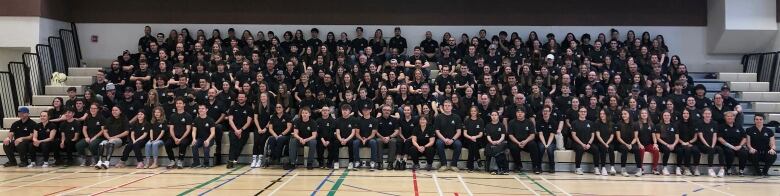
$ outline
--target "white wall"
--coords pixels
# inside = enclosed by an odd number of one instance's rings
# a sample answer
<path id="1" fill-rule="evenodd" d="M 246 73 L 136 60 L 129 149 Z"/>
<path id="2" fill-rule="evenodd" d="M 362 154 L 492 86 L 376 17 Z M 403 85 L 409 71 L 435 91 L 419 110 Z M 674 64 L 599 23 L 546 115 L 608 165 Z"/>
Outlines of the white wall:
<path id="1" fill-rule="evenodd" d="M 0 47 L 21 47 L 34 48 L 35 44 L 37 44 L 39 40 L 39 28 L 40 30 L 39 21 L 40 21 L 39 17 L 0 17 L 0 30 L 0 40 Z"/>
<path id="2" fill-rule="evenodd" d="M 5 48 L 0 48 L 0 71 L 8 71 L 7 67 L 6 65 L 10 62 L 21 62 L 22 60 L 22 53 L 29 51 L 29 47 L 3 47 Z"/>
<path id="3" fill-rule="evenodd" d="M 741 66 L 739 65 L 740 55 L 711 55 L 706 52 L 706 27 L 691 27 L 663 26 L 641 27 L 623 26 L 621 27 L 613 27 L 620 31 L 623 37 L 628 30 L 634 30 L 638 36 L 644 31 L 651 32 L 652 37 L 660 33 L 664 36 L 672 54 L 680 55 L 684 63 L 688 64 L 691 71 L 741 71 Z M 88 64 L 105 66 L 124 50 L 135 50 L 138 38 L 143 34 L 143 27 L 148 24 L 90 23 L 78 23 L 77 28 L 84 58 Z M 590 33 L 594 39 L 601 32 L 608 34 L 610 26 L 567 26 L 563 27 L 543 26 L 487 26 L 483 27 L 475 26 L 401 26 L 403 33 L 411 47 L 418 44 L 424 37 L 425 31 L 430 30 L 437 41 L 441 41 L 441 35 L 445 32 L 449 32 L 459 40 L 461 33 L 466 33 L 472 36 L 477 34 L 480 29 L 487 29 L 489 37 L 503 30 L 511 33 L 517 31 L 524 40 L 530 31 L 535 31 L 542 37 L 549 32 L 554 33 L 560 41 L 568 31 L 574 33 L 578 36 L 584 33 Z M 260 30 L 266 32 L 270 30 L 280 37 L 284 31 L 294 31 L 302 28 L 308 39 L 308 31 L 313 27 L 320 29 L 320 39 L 324 39 L 327 32 L 332 31 L 338 36 L 341 32 L 347 32 L 350 38 L 354 38 L 354 30 L 357 25 L 288 25 L 204 24 L 150 24 L 154 34 L 161 32 L 167 35 L 171 29 L 188 28 L 193 35 L 199 29 L 203 29 L 208 37 L 212 30 L 216 28 L 222 32 L 223 36 L 227 36 L 227 28 L 234 27 L 239 35 L 246 29 L 255 34 Z M 365 30 L 365 36 L 370 37 L 377 28 L 381 28 L 386 38 L 392 36 L 394 26 L 390 25 L 375 26 L 361 25 Z M 90 38 L 93 34 L 99 36 L 99 43 L 90 43 Z"/>
<path id="4" fill-rule="evenodd" d="M 38 37 L 39 39 L 39 43 L 48 43 L 48 37 L 51 36 L 59 36 L 59 30 L 62 29 L 71 29 L 71 27 L 70 23 L 46 18 L 40 18 L 39 23 L 39 33 Z"/>

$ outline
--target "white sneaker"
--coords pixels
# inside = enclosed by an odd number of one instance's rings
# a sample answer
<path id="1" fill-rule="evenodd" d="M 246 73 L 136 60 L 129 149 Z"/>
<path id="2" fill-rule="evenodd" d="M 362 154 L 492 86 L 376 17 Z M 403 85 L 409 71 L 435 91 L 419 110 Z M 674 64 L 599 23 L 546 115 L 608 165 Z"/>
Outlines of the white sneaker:
<path id="1" fill-rule="evenodd" d="M 682 172 L 681 167 L 677 166 L 679 167 L 676 167 L 675 171 L 675 175 L 680 176 L 682 175 Z"/>
<path id="2" fill-rule="evenodd" d="M 610 175 L 609 174 L 607 171 L 606 167 L 602 167 L 601 170 L 601 175 L 606 176 Z"/>
<path id="3" fill-rule="evenodd" d="M 596 175 L 601 175 L 600 169 L 599 168 L 595 168 L 593 173 Z"/>
<path id="4" fill-rule="evenodd" d="M 264 159 L 263 155 L 258 155 L 257 164 L 256 162 L 256 167 L 262 167 L 263 165 L 263 161 Z"/>
<path id="5" fill-rule="evenodd" d="M 250 165 L 251 168 L 255 168 L 259 167 L 257 165 L 257 155 L 253 155 L 252 161 Z"/>
<path id="6" fill-rule="evenodd" d="M 717 176 L 719 178 L 723 178 L 725 175 L 725 170 L 722 168 L 718 171 Z"/>
<path id="7" fill-rule="evenodd" d="M 48 168 L 49 166 L 48 162 L 43 162 L 42 166 L 40 167 L 44 168 Z"/>
<path id="8" fill-rule="evenodd" d="M 36 164 L 35 162 L 29 162 L 31 163 L 27 165 L 27 168 L 33 168 L 37 165 Z"/>
<path id="9" fill-rule="evenodd" d="M 712 168 L 709 168 L 708 170 L 708 174 L 709 176 L 715 178 L 713 177 L 717 177 L 716 174 Z"/>
<path id="10" fill-rule="evenodd" d="M 374 171 L 376 169 L 375 165 L 376 167 L 376 163 L 374 162 L 370 162 L 370 166 L 369 170 L 372 171 Z"/>
<path id="11" fill-rule="evenodd" d="M 690 169 L 686 168 L 683 173 L 685 176 L 689 176 L 693 175 L 693 174 Z"/>
<path id="12" fill-rule="evenodd" d="M 584 174 L 581 168 L 576 168 L 575 173 L 575 174 L 579 175 L 583 175 Z"/>
<path id="13" fill-rule="evenodd" d="M 616 171 L 614 167 L 615 166 L 611 166 L 609 172 L 610 175 L 616 175 L 617 172 Z"/>
<path id="14" fill-rule="evenodd" d="M 350 162 L 347 167 L 348 170 L 354 170 L 354 163 Z"/>
<path id="15" fill-rule="evenodd" d="M 629 174 L 626 170 L 625 168 L 621 168 L 621 175 L 625 177 L 628 177 L 629 175 Z"/>
<path id="16" fill-rule="evenodd" d="M 336 161 L 333 165 L 333 169 L 335 170 L 339 170 L 340 166 L 339 168 L 339 163 L 337 162 Z"/>
<path id="17" fill-rule="evenodd" d="M 661 173 L 662 173 L 662 175 L 666 176 L 670 175 L 670 173 L 667 168 L 667 167 L 664 166 Z"/>
<path id="18" fill-rule="evenodd" d="M 643 174 L 643 170 L 642 168 L 638 168 L 636 173 L 635 174 L 636 177 L 641 177 Z"/>

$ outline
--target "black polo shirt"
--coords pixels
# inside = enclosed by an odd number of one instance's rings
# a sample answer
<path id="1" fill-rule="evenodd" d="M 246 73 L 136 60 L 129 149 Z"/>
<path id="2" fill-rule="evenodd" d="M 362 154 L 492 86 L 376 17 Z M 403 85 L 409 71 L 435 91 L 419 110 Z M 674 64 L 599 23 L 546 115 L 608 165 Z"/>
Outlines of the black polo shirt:
<path id="1" fill-rule="evenodd" d="M 728 143 L 735 146 L 739 145 L 742 139 L 746 137 L 746 132 L 742 127 L 734 126 L 729 126 L 725 124 L 720 127 L 718 134 L 718 137 L 723 139 Z"/>
<path id="2" fill-rule="evenodd" d="M 522 121 L 520 121 L 516 119 L 513 119 L 509 122 L 508 127 L 509 131 L 508 133 L 512 135 L 519 141 L 525 140 L 526 138 L 532 134 L 535 134 L 536 132 L 535 128 L 530 121 L 531 120 L 526 119 Z"/>
<path id="3" fill-rule="evenodd" d="M 495 124 L 491 123 L 487 123 L 485 126 L 485 130 L 486 136 L 489 136 L 492 140 L 496 140 L 500 139 L 501 135 L 506 134 L 507 134 L 507 130 L 505 130 L 505 128 L 503 124 L 499 122 L 500 123 Z"/>
<path id="4" fill-rule="evenodd" d="M 420 127 L 418 126 L 415 130 L 413 136 L 415 136 L 418 145 L 423 146 L 427 144 L 430 140 L 430 138 L 435 138 L 436 136 L 435 131 L 433 127 L 429 125 L 424 130 Z"/>
<path id="5" fill-rule="evenodd" d="M 203 104 L 208 108 L 207 115 L 209 117 L 215 120 L 217 120 L 221 115 L 226 113 L 226 111 L 228 108 L 225 104 L 219 101 L 215 100 L 212 104 L 208 101 L 207 101 Z"/>
<path id="6" fill-rule="evenodd" d="M 422 41 L 421 40 L 420 46 L 423 50 L 423 52 L 428 53 L 434 53 L 438 47 L 439 46 L 438 42 L 432 39 L 427 39 Z"/>
<path id="7" fill-rule="evenodd" d="M 408 46 L 406 39 L 404 37 L 398 36 L 400 37 L 393 37 L 389 40 L 389 44 L 388 44 L 390 49 L 394 49 L 393 48 L 397 49 L 398 53 L 399 54 L 403 54 L 403 53 Z"/>
<path id="8" fill-rule="evenodd" d="M 312 136 L 312 133 L 317 132 L 317 124 L 311 119 L 305 122 L 301 119 L 299 119 L 294 122 L 294 128 L 298 130 L 298 136 L 302 138 L 307 138 Z"/>
<path id="9" fill-rule="evenodd" d="M 82 130 L 82 126 L 81 122 L 74 120 L 71 122 L 64 121 L 60 122 L 59 131 L 63 134 L 65 134 L 66 139 L 71 140 L 77 133 L 81 134 Z"/>
<path id="10" fill-rule="evenodd" d="M 284 113 L 281 117 L 275 114 L 271 116 L 270 121 L 272 130 L 278 135 L 282 135 L 282 134 L 285 130 L 287 127 L 287 123 L 292 123 L 288 115 Z M 290 134 L 288 133 L 289 134 L 284 134 L 286 135 Z"/>
<path id="11" fill-rule="evenodd" d="M 246 124 L 248 116 L 249 117 L 253 117 L 253 112 L 251 106 L 247 103 L 246 102 L 243 106 L 239 104 L 235 104 L 229 111 L 228 114 L 233 117 L 233 122 L 236 127 L 236 128 L 240 128 Z"/>
<path id="12" fill-rule="evenodd" d="M 343 118 L 338 118 L 338 120 L 336 120 L 336 127 L 339 131 L 339 136 L 343 139 L 347 138 L 352 133 L 353 129 L 357 128 L 356 120 L 355 118 L 350 116 L 351 117 Z"/>
<path id="13" fill-rule="evenodd" d="M 175 136 L 180 137 L 178 138 L 183 137 L 186 131 L 186 127 L 187 125 L 191 125 L 193 122 L 193 117 L 189 113 L 185 112 L 181 113 L 174 113 L 170 115 L 169 121 L 169 125 L 173 125 L 173 129 Z"/>
<path id="14" fill-rule="evenodd" d="M 129 131 L 129 123 L 127 119 L 125 118 L 118 118 L 110 117 L 106 119 L 105 124 L 105 129 L 106 129 L 109 136 L 110 137 L 116 136 L 126 131 Z"/>
<path id="15" fill-rule="evenodd" d="M 378 120 L 379 123 L 378 128 L 378 132 L 381 136 L 385 137 L 389 137 L 393 134 L 395 130 L 399 128 L 399 124 L 397 120 L 394 118 L 388 116 L 387 118 L 383 117 L 379 117 Z"/>
<path id="16" fill-rule="evenodd" d="M 767 151 L 770 149 L 770 138 L 774 138 L 774 132 L 768 128 L 764 127 L 760 130 L 755 126 L 754 126 L 747 129 L 747 136 L 749 137 L 751 146 L 757 150 L 762 152 Z"/>
<path id="17" fill-rule="evenodd" d="M 336 139 L 335 138 L 336 128 L 337 124 L 335 119 L 331 117 L 327 117 L 329 118 L 321 118 L 317 120 L 317 124 L 318 128 L 317 129 L 319 138 L 323 138 L 328 141 Z"/>
<path id="18" fill-rule="evenodd" d="M 214 120 L 210 117 L 203 118 L 199 117 L 197 117 L 194 122 L 193 127 L 197 129 L 196 132 L 196 137 L 198 137 L 194 139 L 206 140 L 210 136 L 211 132 L 210 133 L 211 128 L 215 128 L 216 124 Z M 215 134 L 217 134 L 216 131 L 215 129 Z"/>
<path id="19" fill-rule="evenodd" d="M 43 140 L 49 138 L 49 137 L 50 132 L 57 132 L 57 125 L 55 125 L 55 123 L 50 122 L 45 125 L 42 123 L 38 123 L 38 127 L 37 129 L 38 133 L 37 138 L 39 140 Z M 55 134 L 54 140 L 58 140 L 58 138 Z"/>
<path id="20" fill-rule="evenodd" d="M 377 119 L 372 117 L 368 119 L 362 117 L 357 119 L 357 125 L 358 123 L 359 130 L 357 134 L 365 138 L 370 136 L 373 130 L 377 130 L 378 128 L 378 124 L 379 124 Z"/>
<path id="21" fill-rule="evenodd" d="M 485 125 L 483 119 L 479 118 L 475 120 L 474 120 L 470 118 L 466 118 L 463 123 L 464 128 L 466 133 L 471 136 L 475 136 L 479 134 L 480 133 L 484 132 L 485 128 Z"/>
<path id="22" fill-rule="evenodd" d="M 444 138 L 453 138 L 457 132 L 457 129 L 461 129 L 463 127 L 461 118 L 456 114 L 445 115 L 444 113 L 437 115 L 434 121 L 435 127 L 434 125 L 436 131 L 437 129 Z"/>
<path id="23" fill-rule="evenodd" d="M 10 132 L 14 133 L 14 137 L 17 138 L 30 136 L 35 129 L 37 128 L 37 125 L 33 120 L 29 119 L 25 121 L 24 122 L 20 120 L 19 120 L 13 123 L 11 127 Z"/>
<path id="24" fill-rule="evenodd" d="M 581 142 L 587 144 L 590 139 L 591 139 L 592 135 L 593 132 L 594 134 L 594 123 L 588 120 L 584 120 L 584 121 L 577 119 L 579 120 L 571 121 L 570 123 L 572 127 L 572 131 L 575 132 L 577 137 L 579 138 Z"/>

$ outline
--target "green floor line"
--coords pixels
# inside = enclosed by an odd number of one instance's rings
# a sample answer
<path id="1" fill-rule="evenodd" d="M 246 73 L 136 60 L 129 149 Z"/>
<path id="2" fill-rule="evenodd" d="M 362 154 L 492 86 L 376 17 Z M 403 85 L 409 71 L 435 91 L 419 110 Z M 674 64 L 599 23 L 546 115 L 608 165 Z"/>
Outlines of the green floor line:
<path id="1" fill-rule="evenodd" d="M 329 191 L 327 195 L 330 196 L 334 196 L 339 187 L 341 186 L 344 180 L 348 174 L 349 173 L 349 169 L 345 169 L 345 170 Z"/>
<path id="2" fill-rule="evenodd" d="M 521 176 L 525 176 L 528 179 L 532 181 L 532 183 L 533 183 L 539 187 L 543 189 L 543 190 L 551 195 L 556 195 L 553 193 L 545 187 L 529 176 L 524 173 L 520 173 L 523 175 Z"/>
<path id="3" fill-rule="evenodd" d="M 246 166 L 247 165 L 241 165 L 225 173 L 220 175 L 200 184 L 181 193 L 176 196 L 181 196 L 186 195 L 209 184 L 214 182 L 226 176 L 231 174 L 236 171 Z"/>

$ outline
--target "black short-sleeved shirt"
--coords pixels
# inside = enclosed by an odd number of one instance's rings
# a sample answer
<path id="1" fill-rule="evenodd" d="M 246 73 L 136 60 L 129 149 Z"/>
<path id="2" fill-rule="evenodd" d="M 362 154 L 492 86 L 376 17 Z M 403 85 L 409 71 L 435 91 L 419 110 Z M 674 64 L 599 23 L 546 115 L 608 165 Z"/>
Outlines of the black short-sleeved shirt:
<path id="1" fill-rule="evenodd" d="M 129 123 L 127 119 L 125 118 L 118 118 L 111 117 L 107 118 L 104 126 L 107 131 L 107 132 L 110 137 L 118 135 L 122 133 L 122 132 L 129 131 Z"/>
<path id="2" fill-rule="evenodd" d="M 489 136 L 493 141 L 500 139 L 500 138 L 503 134 L 507 134 L 507 130 L 505 130 L 505 125 L 504 127 L 503 123 L 500 122 L 495 124 L 491 123 L 487 123 L 485 126 L 485 130 L 486 136 Z M 520 139 L 522 138 L 517 138 Z"/>
<path id="3" fill-rule="evenodd" d="M 595 128 L 594 131 L 597 131 L 599 135 L 606 143 L 608 139 L 609 139 L 609 137 L 614 135 L 615 129 L 616 131 L 615 127 L 607 123 L 604 123 L 600 121 L 596 121 L 594 125 Z"/>
<path id="4" fill-rule="evenodd" d="M 249 104 L 245 103 L 243 106 L 239 104 L 236 104 L 232 106 L 227 114 L 233 117 L 233 123 L 235 124 L 236 128 L 240 128 L 244 126 L 246 124 L 247 120 L 248 117 L 252 117 L 254 115 L 251 107 Z"/>
<path id="5" fill-rule="evenodd" d="M 723 124 L 720 128 L 718 133 L 718 137 L 723 139 L 728 143 L 735 146 L 740 144 L 741 140 L 746 137 L 746 132 L 742 127 L 734 126 L 730 126 L 726 124 Z"/>
<path id="6" fill-rule="evenodd" d="M 592 133 L 594 133 L 594 127 L 592 122 L 588 120 L 584 120 L 584 121 L 578 119 L 574 121 L 570 122 L 572 127 L 572 131 L 576 133 L 576 135 L 580 140 L 583 143 L 588 143 L 592 136 Z"/>
<path id="7" fill-rule="evenodd" d="M 399 54 L 403 54 L 403 53 L 408 46 L 406 39 L 403 37 L 394 37 L 390 39 L 389 44 L 388 44 L 390 49 L 394 49 L 393 48 L 397 49 L 398 53 Z"/>
<path id="8" fill-rule="evenodd" d="M 716 133 L 718 133 L 720 125 L 715 121 L 711 119 L 710 123 L 706 123 L 703 121 L 699 122 L 697 126 L 695 128 L 695 132 L 697 133 L 701 133 L 705 141 L 706 139 L 707 144 L 712 145 L 713 138 L 714 139 L 718 139 L 713 137 Z"/>
<path id="9" fill-rule="evenodd" d="M 415 136 L 418 145 L 423 146 L 427 144 L 430 140 L 430 138 L 435 138 L 436 136 L 434 128 L 432 126 L 428 125 L 424 130 L 420 126 L 416 127 L 413 136 Z"/>
<path id="10" fill-rule="evenodd" d="M 294 128 L 298 130 L 298 136 L 302 138 L 307 138 L 312 136 L 312 133 L 317 132 L 317 124 L 311 119 L 305 122 L 301 119 L 299 119 L 294 122 Z"/>
<path id="11" fill-rule="evenodd" d="M 19 120 L 13 123 L 11 127 L 10 132 L 14 133 L 14 137 L 18 138 L 22 137 L 26 137 L 31 135 L 33 131 L 37 128 L 37 124 L 32 120 L 29 119 L 23 122 Z"/>
<path id="12" fill-rule="evenodd" d="M 404 119 L 406 118 L 400 120 L 401 135 L 405 138 L 410 138 L 414 132 L 417 126 L 418 128 L 419 126 L 419 119 L 415 117 L 413 117 L 408 120 Z"/>
<path id="13" fill-rule="evenodd" d="M 372 117 L 368 119 L 364 118 L 361 118 L 357 119 L 357 125 L 358 123 L 359 130 L 357 134 L 363 137 L 369 137 L 371 134 L 373 130 L 377 130 L 378 128 L 378 120 Z"/>
<path id="14" fill-rule="evenodd" d="M 173 129 L 175 136 L 180 137 L 184 136 L 183 135 L 186 131 L 186 127 L 187 125 L 191 125 L 193 122 L 193 117 L 189 113 L 185 112 L 181 113 L 174 113 L 170 115 L 169 120 L 169 125 L 173 125 Z"/>
<path id="15" fill-rule="evenodd" d="M 653 135 L 651 135 L 655 132 L 656 126 L 651 123 L 647 123 L 645 124 L 639 123 L 639 132 L 638 134 L 639 138 L 638 138 L 642 145 L 648 145 L 653 144 Z"/>
<path id="16" fill-rule="evenodd" d="M 50 122 L 45 125 L 42 123 L 38 123 L 38 127 L 37 129 L 38 133 L 37 138 L 39 140 L 43 140 L 49 138 L 49 137 L 50 132 L 57 132 L 57 125 L 55 125 L 55 123 Z M 54 140 L 56 140 L 59 138 L 55 136 Z"/>
<path id="17" fill-rule="evenodd" d="M 631 143 L 631 141 L 635 138 L 634 133 L 639 130 L 639 124 L 634 122 L 629 123 L 625 123 L 625 122 L 621 120 L 616 126 L 615 132 L 620 132 L 621 136 L 620 138 L 626 143 Z M 645 144 L 646 146 L 646 143 L 642 143 Z"/>
<path id="18" fill-rule="evenodd" d="M 216 124 L 214 120 L 210 117 L 203 118 L 197 117 L 194 121 L 193 128 L 197 129 L 196 137 L 198 137 L 194 139 L 204 139 L 202 140 L 208 139 L 211 133 L 211 128 L 215 128 Z M 215 129 L 215 134 L 217 134 L 216 131 Z"/>
<path id="19" fill-rule="evenodd" d="M 386 117 L 379 117 L 378 120 L 379 123 L 378 128 L 378 134 L 384 137 L 388 137 L 393 134 L 396 129 L 399 129 L 399 125 L 398 121 L 394 118 L 390 117 L 384 118 Z"/>
<path id="20" fill-rule="evenodd" d="M 149 131 L 151 140 L 152 139 L 157 139 L 157 138 L 161 132 L 163 135 L 163 139 L 167 134 L 168 136 L 168 128 L 167 123 L 158 123 L 160 122 L 153 124 L 152 123 L 151 128 Z"/>
<path id="21" fill-rule="evenodd" d="M 435 130 L 438 130 L 443 137 L 448 138 L 453 138 L 457 132 L 457 129 L 462 129 L 462 121 L 460 117 L 456 114 L 444 115 L 446 114 L 440 114 L 434 119 Z"/>
<path id="22" fill-rule="evenodd" d="M 665 124 L 662 123 L 658 125 L 656 131 L 655 129 L 655 133 L 661 134 L 659 138 L 668 144 L 670 144 L 674 142 L 676 138 L 675 139 L 675 135 L 679 134 L 679 130 L 676 125 L 675 123 Z"/>
<path id="23" fill-rule="evenodd" d="M 317 120 L 317 124 L 318 128 L 317 129 L 319 138 L 323 138 L 326 140 L 331 140 L 335 138 L 336 128 L 337 124 L 335 119 L 331 117 L 327 117 L 329 118 L 322 118 Z"/>
<path id="24" fill-rule="evenodd" d="M 552 113 L 550 117 L 547 121 L 546 121 L 540 117 L 536 122 L 536 131 L 540 133 L 544 136 L 545 139 L 551 135 L 553 135 L 557 134 L 557 132 L 559 125 L 559 121 L 553 117 L 552 118 Z"/>
<path id="25" fill-rule="evenodd" d="M 485 129 L 485 124 L 483 120 L 484 119 L 478 118 L 474 120 L 470 118 L 466 118 L 463 123 L 464 128 L 466 133 L 471 136 L 475 136 L 479 134 L 479 133 L 483 133 Z"/>
<path id="26" fill-rule="evenodd" d="M 768 128 L 764 127 L 760 130 L 755 126 L 754 126 L 747 129 L 747 136 L 749 137 L 751 146 L 757 150 L 760 151 L 766 151 L 770 149 L 770 138 L 774 138 L 774 132 Z"/>
<path id="27" fill-rule="evenodd" d="M 270 121 L 272 130 L 278 135 L 282 135 L 282 134 L 287 128 L 287 123 L 292 123 L 288 115 L 286 114 L 282 115 L 281 117 L 275 114 L 271 116 Z"/>
<path id="28" fill-rule="evenodd" d="M 685 142 L 689 141 L 696 137 L 697 137 L 695 129 L 695 125 L 698 124 L 691 120 L 687 122 L 681 121 L 677 124 L 679 130 L 678 131 L 679 136 L 680 134 L 680 139 Z"/>
<path id="29" fill-rule="evenodd" d="M 343 118 L 338 118 L 338 120 L 336 120 L 336 127 L 339 131 L 339 136 L 343 139 L 347 138 L 357 126 L 356 122 L 357 123 L 355 118 L 350 116 L 351 117 Z"/>
<path id="30" fill-rule="evenodd" d="M 88 116 L 84 122 L 84 126 L 88 127 L 87 128 L 87 133 L 88 135 L 83 137 L 94 137 L 102 130 L 102 126 L 105 124 L 104 119 L 102 115 L 98 115 L 95 117 Z"/>
<path id="31" fill-rule="evenodd" d="M 80 134 L 82 131 L 82 123 L 78 121 L 74 120 L 71 122 L 63 121 L 60 123 L 59 130 L 61 133 L 65 134 L 66 139 L 70 140 L 71 139 L 78 133 Z"/>
<path id="32" fill-rule="evenodd" d="M 428 53 L 434 53 L 438 47 L 439 46 L 438 42 L 432 39 L 427 39 L 422 41 L 421 40 L 420 46 L 423 50 L 423 52 Z"/>
<path id="33" fill-rule="evenodd" d="M 136 138 L 140 138 L 144 133 L 148 133 L 151 128 L 151 124 L 144 122 L 143 124 L 135 123 L 132 124 L 131 129 L 132 133 L 134 134 Z M 149 138 L 148 136 L 147 138 Z"/>
<path id="34" fill-rule="evenodd" d="M 207 116 L 215 120 L 216 121 L 221 115 L 225 113 L 228 108 L 225 104 L 219 101 L 214 101 L 212 104 L 207 101 L 204 103 L 208 109 Z M 223 122 L 225 122 L 224 119 Z"/>
<path id="35" fill-rule="evenodd" d="M 519 141 L 524 140 L 529 136 L 536 133 L 535 127 L 533 125 L 530 121 L 530 120 L 525 119 L 527 120 L 520 121 L 516 119 L 512 119 L 508 124 L 508 133 L 512 135 Z"/>

